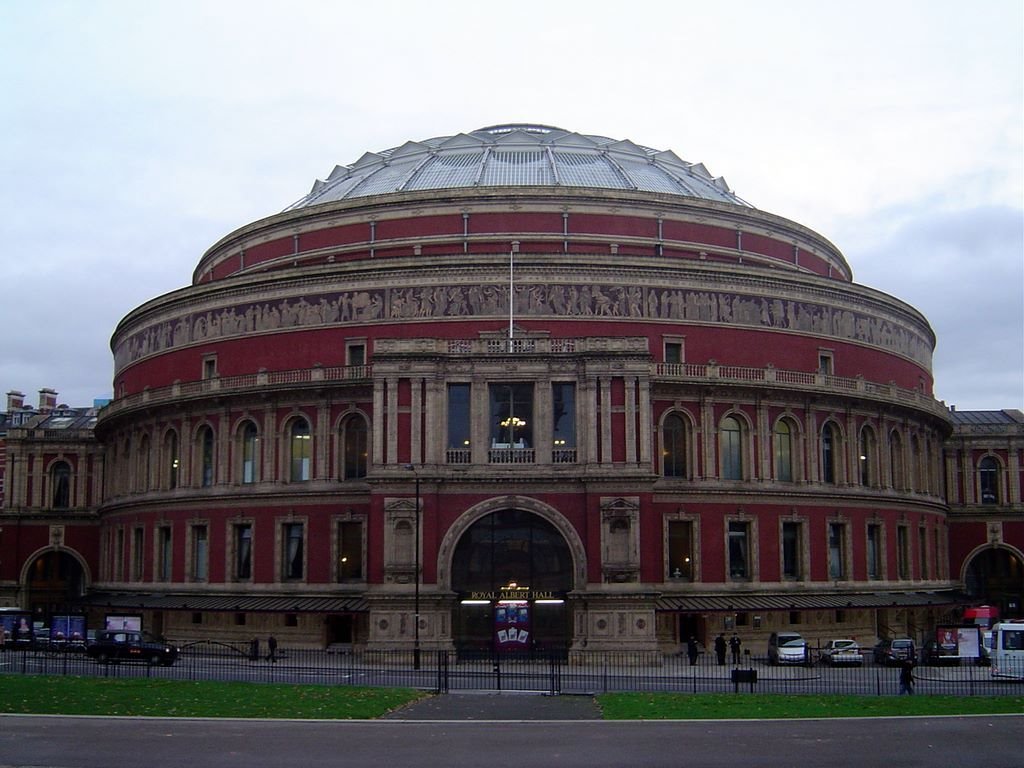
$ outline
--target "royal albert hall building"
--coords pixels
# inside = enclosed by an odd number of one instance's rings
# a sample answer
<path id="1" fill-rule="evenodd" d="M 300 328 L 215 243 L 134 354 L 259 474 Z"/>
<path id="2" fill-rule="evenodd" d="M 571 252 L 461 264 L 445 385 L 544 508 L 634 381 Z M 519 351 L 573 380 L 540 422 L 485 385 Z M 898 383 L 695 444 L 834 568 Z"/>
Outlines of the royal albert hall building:
<path id="1" fill-rule="evenodd" d="M 127 314 L 114 333 L 114 401 L 100 411 L 95 434 L 103 447 L 104 487 L 90 597 L 93 612 L 139 612 L 148 628 L 182 641 L 273 635 L 293 646 L 554 651 L 581 657 L 595 651 L 675 652 L 690 634 L 707 643 L 721 631 L 737 631 L 756 648 L 781 627 L 814 637 L 918 634 L 944 617 L 954 603 L 942 456 L 952 425 L 948 408 L 933 398 L 931 363 L 935 337 L 925 318 L 907 303 L 858 283 L 839 249 L 810 228 L 751 206 L 700 165 L 635 143 L 518 123 L 406 143 L 341 166 L 285 211 L 230 232 L 201 256 L 189 286 L 154 299 Z"/>

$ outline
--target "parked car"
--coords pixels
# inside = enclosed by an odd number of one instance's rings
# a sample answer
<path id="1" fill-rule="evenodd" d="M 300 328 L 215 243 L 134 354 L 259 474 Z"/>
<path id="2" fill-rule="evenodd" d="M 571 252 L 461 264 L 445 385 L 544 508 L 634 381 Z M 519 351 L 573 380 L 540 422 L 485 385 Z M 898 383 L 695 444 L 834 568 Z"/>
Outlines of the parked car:
<path id="1" fill-rule="evenodd" d="M 854 639 L 832 639 L 820 651 L 820 661 L 825 664 L 836 665 L 842 664 L 861 665 L 863 661 L 860 646 Z"/>
<path id="2" fill-rule="evenodd" d="M 86 652 L 90 657 L 101 663 L 124 661 L 138 661 L 150 664 L 170 666 L 177 660 L 180 651 L 178 647 L 139 631 L 123 630 L 102 630 L 97 632 L 95 640 L 87 645 Z"/>
<path id="3" fill-rule="evenodd" d="M 807 642 L 800 634 L 793 632 L 773 632 L 769 638 L 768 655 L 768 662 L 773 665 L 782 664 L 808 664 L 810 659 Z"/>
<path id="4" fill-rule="evenodd" d="M 917 656 L 914 641 L 908 638 L 890 638 L 882 641 L 873 648 L 873 658 L 875 663 L 890 665 L 899 663 L 906 660 L 916 662 Z"/>
<path id="5" fill-rule="evenodd" d="M 952 650 L 945 648 L 935 640 L 929 640 L 923 646 L 921 652 L 921 662 L 926 665 L 932 666 L 947 665 L 958 665 L 960 661 L 960 657 Z"/>

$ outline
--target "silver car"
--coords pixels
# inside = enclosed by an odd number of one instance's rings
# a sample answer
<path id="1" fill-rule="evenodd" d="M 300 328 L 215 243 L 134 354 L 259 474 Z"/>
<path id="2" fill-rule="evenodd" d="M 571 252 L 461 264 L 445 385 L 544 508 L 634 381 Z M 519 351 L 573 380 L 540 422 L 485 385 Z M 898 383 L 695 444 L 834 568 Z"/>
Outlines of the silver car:
<path id="1" fill-rule="evenodd" d="M 773 632 L 769 638 L 768 657 L 768 662 L 773 665 L 784 664 L 809 664 L 809 654 L 806 640 L 797 632 Z"/>

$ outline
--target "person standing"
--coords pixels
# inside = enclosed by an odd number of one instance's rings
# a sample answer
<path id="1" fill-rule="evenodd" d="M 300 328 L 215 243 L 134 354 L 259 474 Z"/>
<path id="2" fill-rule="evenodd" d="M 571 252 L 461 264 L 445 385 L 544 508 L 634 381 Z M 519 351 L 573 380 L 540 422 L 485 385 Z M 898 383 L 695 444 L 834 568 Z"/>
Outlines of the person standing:
<path id="1" fill-rule="evenodd" d="M 277 659 L 276 655 L 277 643 L 275 636 L 269 636 L 267 641 L 268 651 L 268 655 L 267 660 L 276 663 Z"/>
<path id="2" fill-rule="evenodd" d="M 733 664 L 738 666 L 740 664 L 741 656 L 741 640 L 735 632 L 729 640 L 729 646 L 731 650 Z"/>
<path id="3" fill-rule="evenodd" d="M 699 652 L 697 642 L 693 636 L 690 636 L 687 642 L 687 654 L 690 666 L 695 666 L 696 664 Z"/>
<path id="4" fill-rule="evenodd" d="M 914 695 L 914 682 L 913 669 L 914 665 L 913 660 L 908 658 L 901 660 L 899 676 L 900 695 L 906 694 L 909 695 Z"/>
<path id="5" fill-rule="evenodd" d="M 724 635 L 720 633 L 715 640 L 714 646 L 718 665 L 722 666 L 726 664 L 726 660 L 727 644 Z"/>

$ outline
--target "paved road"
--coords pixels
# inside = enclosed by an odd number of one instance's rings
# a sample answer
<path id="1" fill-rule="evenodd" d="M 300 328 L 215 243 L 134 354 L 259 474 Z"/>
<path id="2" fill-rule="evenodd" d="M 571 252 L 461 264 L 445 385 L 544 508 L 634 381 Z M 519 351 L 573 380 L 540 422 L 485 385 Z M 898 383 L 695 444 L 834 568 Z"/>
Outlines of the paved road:
<path id="1" fill-rule="evenodd" d="M 776 721 L 614 722 L 595 720 L 535 720 L 525 715 L 551 702 L 503 693 L 486 700 L 455 699 L 453 708 L 476 707 L 477 714 L 514 707 L 525 716 L 521 719 L 461 719 L 423 720 L 410 717 L 364 722 L 206 720 L 130 718 L 120 719 L 20 716 L 0 716 L 0 768 L 233 768 L 307 768 L 311 766 L 398 766 L 402 768 L 504 766 L 590 768 L 633 766 L 641 768 L 812 767 L 847 768 L 882 765 L 886 768 L 933 768 L 937 765 L 982 765 L 986 768 L 1018 768 L 1021 764 L 1024 716 Z"/>

